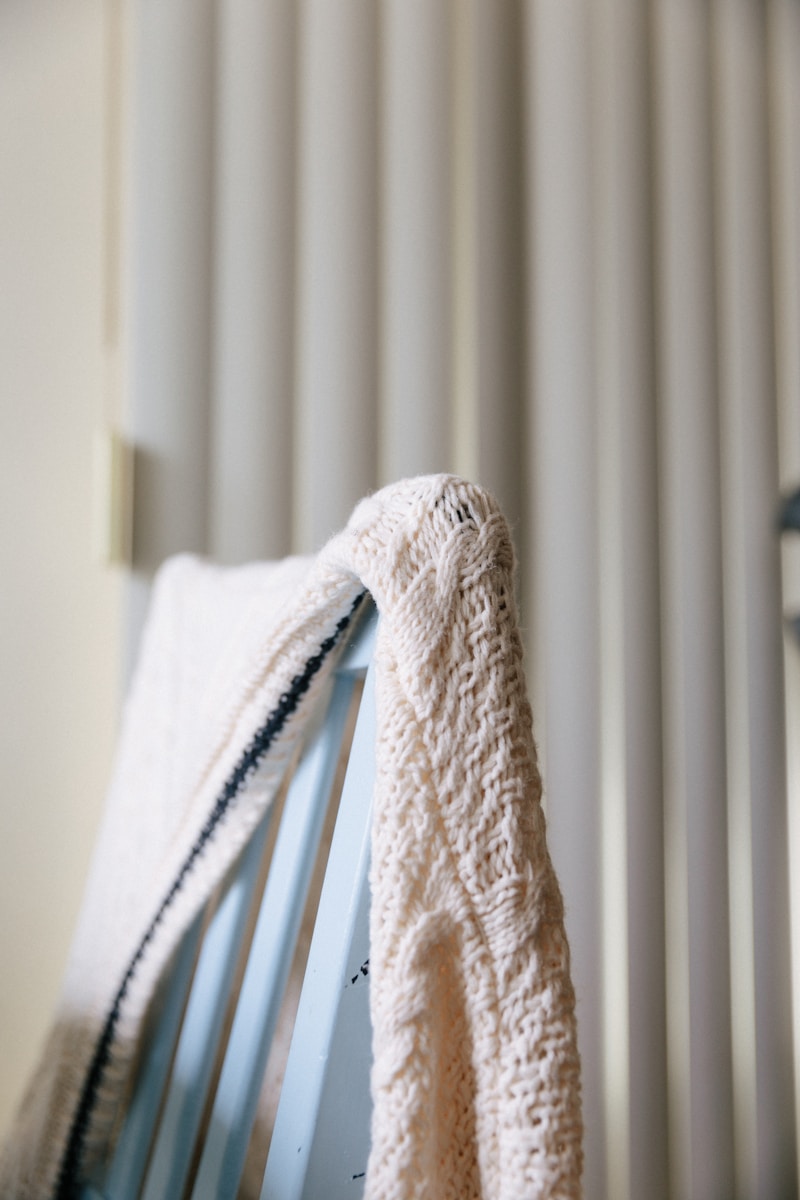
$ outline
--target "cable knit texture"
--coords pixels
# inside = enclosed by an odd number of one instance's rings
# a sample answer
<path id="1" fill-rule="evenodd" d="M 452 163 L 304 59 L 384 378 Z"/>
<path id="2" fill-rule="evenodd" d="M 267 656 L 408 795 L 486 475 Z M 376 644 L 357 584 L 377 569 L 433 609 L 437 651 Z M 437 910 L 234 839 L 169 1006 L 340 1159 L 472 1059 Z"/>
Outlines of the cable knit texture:
<path id="1" fill-rule="evenodd" d="M 579 1063 L 562 900 L 546 847 L 541 793 L 513 594 L 513 554 L 507 525 L 490 495 L 451 476 L 402 481 L 366 499 L 317 557 L 224 570 L 185 556 L 165 566 L 158 581 L 142 655 L 125 716 L 116 770 L 54 1031 L 0 1163 L 0 1195 L 18 1200 L 69 1199 L 82 1171 L 108 1151 L 150 999 L 183 931 L 227 869 L 277 791 L 282 773 L 335 661 L 335 644 L 361 591 L 369 589 L 381 614 L 376 655 L 378 738 L 372 841 L 370 987 L 374 1049 L 372 1145 L 365 1188 L 367 1200 L 579 1198 L 582 1162 Z"/>

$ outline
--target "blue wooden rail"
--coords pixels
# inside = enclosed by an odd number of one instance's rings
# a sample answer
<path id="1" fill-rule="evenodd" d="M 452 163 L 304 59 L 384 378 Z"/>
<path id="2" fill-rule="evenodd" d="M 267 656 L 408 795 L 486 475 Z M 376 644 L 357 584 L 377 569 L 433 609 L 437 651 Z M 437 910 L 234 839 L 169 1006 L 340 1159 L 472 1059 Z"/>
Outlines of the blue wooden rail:
<path id="1" fill-rule="evenodd" d="M 371 1035 L 368 998 L 370 813 L 374 778 L 375 711 L 372 655 L 378 616 L 371 605 L 340 657 L 326 705 L 309 733 L 287 791 L 263 895 L 256 896 L 271 814 L 258 827 L 207 926 L 199 917 L 181 946 L 139 1074 L 114 1155 L 103 1177 L 86 1183 L 82 1200 L 235 1200 L 249 1146 L 266 1065 L 285 991 L 357 684 L 363 679 L 363 689 L 264 1177 L 262 1200 L 339 1200 L 362 1196 L 369 1147 Z M 256 903 L 258 913 L 238 996 L 232 996 L 242 949 Z"/>

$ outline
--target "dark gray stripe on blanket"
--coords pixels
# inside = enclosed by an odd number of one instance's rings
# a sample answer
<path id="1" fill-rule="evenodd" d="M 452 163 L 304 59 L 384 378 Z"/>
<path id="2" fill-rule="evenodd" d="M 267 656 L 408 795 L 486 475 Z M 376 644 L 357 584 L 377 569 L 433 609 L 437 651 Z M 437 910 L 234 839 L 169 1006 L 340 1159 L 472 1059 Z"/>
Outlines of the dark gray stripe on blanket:
<path id="1" fill-rule="evenodd" d="M 79 1174 L 86 1136 L 104 1072 L 109 1062 L 117 1025 L 132 980 L 166 913 L 183 886 L 194 865 L 248 778 L 252 774 L 307 692 L 314 678 L 348 626 L 367 592 L 362 592 L 355 601 L 349 613 L 339 621 L 333 633 L 323 641 L 317 653 L 308 660 L 302 672 L 294 678 L 275 709 L 256 733 L 231 774 L 190 851 L 129 964 L 108 1015 L 91 1061 L 59 1170 L 54 1200 L 77 1200 L 80 1190 Z"/>

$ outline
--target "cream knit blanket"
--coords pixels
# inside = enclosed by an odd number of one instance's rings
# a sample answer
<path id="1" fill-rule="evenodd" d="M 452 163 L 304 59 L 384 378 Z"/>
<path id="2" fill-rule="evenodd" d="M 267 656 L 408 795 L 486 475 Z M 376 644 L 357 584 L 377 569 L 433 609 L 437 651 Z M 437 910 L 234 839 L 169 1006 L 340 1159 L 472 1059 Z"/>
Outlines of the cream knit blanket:
<path id="1" fill-rule="evenodd" d="M 180 937 L 233 860 L 276 792 L 284 767 L 336 657 L 335 649 L 363 590 L 370 591 L 382 617 L 376 651 L 378 734 L 371 877 L 371 997 L 374 1048 L 372 1145 L 365 1189 L 369 1200 L 579 1197 L 582 1133 L 573 995 L 560 892 L 549 859 L 512 587 L 513 557 L 507 525 L 487 493 L 450 476 L 406 480 L 366 499 L 318 557 L 224 570 L 185 556 L 168 563 L 159 575 L 137 674 L 127 706 L 114 778 L 54 1028 L 0 1163 L 0 1195 L 6 1200 L 72 1200 L 80 1172 L 107 1149 L 149 1002 Z"/>

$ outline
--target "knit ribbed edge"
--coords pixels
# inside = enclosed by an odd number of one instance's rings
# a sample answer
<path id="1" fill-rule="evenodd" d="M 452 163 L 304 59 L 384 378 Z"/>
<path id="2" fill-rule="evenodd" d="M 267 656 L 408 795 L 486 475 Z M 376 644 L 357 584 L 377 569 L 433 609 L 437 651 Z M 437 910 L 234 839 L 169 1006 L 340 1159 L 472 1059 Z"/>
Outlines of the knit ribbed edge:
<path id="1" fill-rule="evenodd" d="M 124 1003 L 141 961 L 171 906 L 183 887 L 194 866 L 245 784 L 297 708 L 326 659 L 335 647 L 367 593 L 363 590 L 354 601 L 348 614 L 339 620 L 333 633 L 322 642 L 317 653 L 308 660 L 302 672 L 295 676 L 275 708 L 256 732 L 231 773 L 193 845 L 131 959 L 111 1006 L 91 1060 L 59 1169 L 52 1200 L 78 1200 L 81 1185 L 79 1175 L 88 1128 L 95 1109 L 105 1070 L 110 1062 L 115 1035 Z"/>

